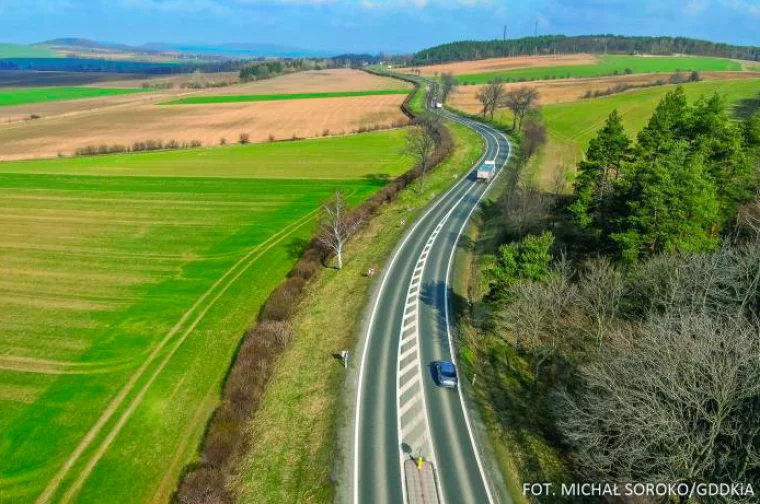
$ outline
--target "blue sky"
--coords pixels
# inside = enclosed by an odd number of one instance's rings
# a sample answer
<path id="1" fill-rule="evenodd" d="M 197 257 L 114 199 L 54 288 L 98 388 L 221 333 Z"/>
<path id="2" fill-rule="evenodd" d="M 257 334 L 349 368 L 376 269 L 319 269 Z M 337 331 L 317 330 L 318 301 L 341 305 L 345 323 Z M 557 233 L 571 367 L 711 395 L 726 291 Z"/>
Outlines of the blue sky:
<path id="1" fill-rule="evenodd" d="M 639 35 L 680 35 L 738 44 L 760 45 L 760 0 L 361 0 L 0 0 L 0 42 L 26 43 L 67 36 L 134 44 L 149 42 L 202 43 L 240 42 L 277 44 L 319 50 L 408 52 L 454 40 L 500 38 L 505 23 L 510 37 L 531 35 L 537 22 L 539 33 L 589 34 L 608 33 Z"/>

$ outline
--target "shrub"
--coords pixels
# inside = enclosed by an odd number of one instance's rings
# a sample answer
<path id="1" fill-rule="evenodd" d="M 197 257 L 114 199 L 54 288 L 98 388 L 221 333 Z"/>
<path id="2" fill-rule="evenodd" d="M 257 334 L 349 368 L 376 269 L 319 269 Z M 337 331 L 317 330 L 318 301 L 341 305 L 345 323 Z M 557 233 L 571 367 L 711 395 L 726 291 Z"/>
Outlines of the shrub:
<path id="1" fill-rule="evenodd" d="M 301 278 L 305 280 L 309 280 L 318 272 L 320 267 L 319 260 L 312 260 L 304 258 L 296 264 L 296 265 L 290 273 L 290 276 L 293 277 Z"/>
<path id="2" fill-rule="evenodd" d="M 221 139 L 220 137 L 220 145 L 226 145 L 227 141 L 226 138 L 222 137 Z"/>
<path id="3" fill-rule="evenodd" d="M 277 289 L 273 293 L 266 304 L 262 313 L 262 320 L 277 321 L 282 321 L 287 320 L 292 313 L 298 300 L 299 294 L 305 283 L 303 278 L 292 277 L 287 280 Z"/>
<path id="4" fill-rule="evenodd" d="M 219 469 L 206 466 L 201 466 L 189 472 L 183 477 L 179 488 L 175 496 L 176 501 L 180 504 L 231 504 L 234 500 L 225 487 L 225 480 L 223 475 Z"/>
<path id="5" fill-rule="evenodd" d="M 239 434 L 240 430 L 244 428 L 244 419 L 234 411 L 229 402 L 225 401 L 216 410 L 212 421 L 206 434 L 206 440 L 203 458 L 210 465 L 216 467 L 223 467 L 231 456 L 239 452 L 242 440 Z"/>
<path id="6" fill-rule="evenodd" d="M 239 138 L 239 143 L 244 145 L 249 143 L 249 141 L 250 137 L 248 133 L 240 133 Z"/>
<path id="7" fill-rule="evenodd" d="M 277 347 L 284 347 L 291 340 L 291 329 L 285 322 L 268 321 L 262 323 L 257 326 L 256 333 L 263 342 L 265 340 L 273 342 Z"/>

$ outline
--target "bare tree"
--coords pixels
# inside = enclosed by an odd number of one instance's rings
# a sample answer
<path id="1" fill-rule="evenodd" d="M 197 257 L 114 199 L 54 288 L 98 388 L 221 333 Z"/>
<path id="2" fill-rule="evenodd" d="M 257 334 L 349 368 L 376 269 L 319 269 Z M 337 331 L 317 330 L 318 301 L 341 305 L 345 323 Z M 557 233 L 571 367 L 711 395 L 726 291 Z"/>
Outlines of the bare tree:
<path id="1" fill-rule="evenodd" d="M 538 233 L 544 229 L 544 224 L 550 217 L 549 210 L 554 201 L 552 195 L 521 183 L 515 185 L 508 197 L 504 198 L 504 214 L 509 231 L 521 240 L 527 233 Z"/>
<path id="2" fill-rule="evenodd" d="M 567 164 L 563 163 L 558 163 L 552 173 L 551 180 L 551 189 L 552 193 L 558 196 L 563 194 L 568 184 L 568 177 L 571 170 Z"/>
<path id="3" fill-rule="evenodd" d="M 598 349 L 602 347 L 603 336 L 610 328 L 613 322 L 618 315 L 625 291 L 625 283 L 621 274 L 611 263 L 607 258 L 600 257 L 586 263 L 585 268 L 580 286 L 581 292 L 579 299 L 587 317 L 593 322 L 593 329 Z"/>
<path id="4" fill-rule="evenodd" d="M 450 95 L 455 89 L 457 85 L 457 82 L 454 76 L 451 72 L 444 72 L 441 77 L 441 102 L 445 103 Z"/>
<path id="5" fill-rule="evenodd" d="M 538 149 L 546 143 L 547 135 L 546 126 L 540 122 L 535 120 L 531 120 L 526 123 L 524 130 L 523 139 L 521 143 L 521 147 L 520 152 L 524 159 L 528 159 L 533 156 Z"/>
<path id="6" fill-rule="evenodd" d="M 566 324 L 566 317 L 577 300 L 578 289 L 572 279 L 574 272 L 569 260 L 562 254 L 555 264 L 552 273 L 545 282 L 546 304 L 550 314 L 548 336 L 541 347 L 534 350 L 536 363 L 535 368 L 535 376 L 538 377 L 542 366 L 544 362 L 554 357 L 562 344 L 571 336 L 570 329 Z"/>
<path id="7" fill-rule="evenodd" d="M 438 134 L 437 130 L 439 126 L 437 118 L 428 116 L 415 123 L 407 128 L 405 144 L 402 153 L 412 158 L 421 171 L 421 191 L 424 191 L 425 178 L 426 172 L 429 167 L 430 161 L 434 155 L 438 140 Z"/>
<path id="8" fill-rule="evenodd" d="M 550 401 L 561 431 L 574 450 L 577 466 L 590 477 L 622 481 L 647 481 L 737 483 L 760 485 L 760 370 L 758 328 L 738 319 L 719 320 L 697 313 L 673 314 L 653 319 L 635 333 L 612 333 L 616 345 L 606 347 L 602 358 L 580 368 L 580 386 L 573 392 L 561 390 Z M 719 502 L 740 502 L 739 497 Z M 687 497 L 680 502 L 698 502 Z"/>
<path id="9" fill-rule="evenodd" d="M 328 201 L 322 205 L 321 226 L 320 231 L 317 237 L 318 242 L 327 250 L 335 255 L 337 262 L 337 269 L 342 269 L 343 265 L 343 253 L 345 245 L 352 235 L 355 234 L 363 222 L 360 218 L 349 215 L 344 196 L 340 191 L 336 191 L 333 197 Z"/>
<path id="10" fill-rule="evenodd" d="M 476 97 L 483 106 L 483 118 L 489 113 L 492 120 L 496 111 L 501 106 L 505 99 L 506 90 L 502 81 L 498 79 L 495 79 L 487 85 L 480 89 L 476 95 Z"/>
<path id="11" fill-rule="evenodd" d="M 513 115 L 513 130 L 520 131 L 522 127 L 523 120 L 528 113 L 535 109 L 539 96 L 539 92 L 534 88 L 527 86 L 521 86 L 509 89 L 505 94 L 501 103 L 512 111 Z"/>
<path id="12" fill-rule="evenodd" d="M 550 310 L 546 302 L 547 298 L 543 283 L 527 280 L 519 280 L 512 289 L 513 299 L 506 304 L 495 314 L 498 326 L 505 335 L 512 333 L 515 338 L 515 345 L 518 350 L 522 350 L 524 345 L 533 350 L 540 347 L 546 330 L 549 324 Z"/>

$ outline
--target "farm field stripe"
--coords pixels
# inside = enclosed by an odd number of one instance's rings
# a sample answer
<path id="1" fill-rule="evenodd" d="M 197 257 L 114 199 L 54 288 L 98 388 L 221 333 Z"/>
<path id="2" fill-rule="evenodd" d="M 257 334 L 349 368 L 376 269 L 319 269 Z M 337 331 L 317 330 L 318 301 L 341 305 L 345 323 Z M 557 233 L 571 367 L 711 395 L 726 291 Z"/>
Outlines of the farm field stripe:
<path id="1" fill-rule="evenodd" d="M 137 395 L 132 401 L 126 411 L 120 416 L 119 420 L 109 433 L 78 477 L 72 484 L 61 500 L 61 504 L 68 504 L 80 489 L 92 471 L 118 435 L 133 413 L 139 406 L 152 385 L 176 352 L 182 345 L 189 335 L 203 319 L 206 314 L 215 304 L 218 299 L 259 259 L 269 250 L 309 221 L 302 219 L 299 225 L 294 227 L 262 250 L 237 272 L 231 280 L 227 282 L 211 301 L 197 316 L 190 327 L 188 327 L 156 369 Z M 306 216 L 309 217 L 319 210 L 315 210 Z"/>
<path id="2" fill-rule="evenodd" d="M 497 77 L 510 81 L 540 80 L 562 78 L 583 78 L 613 75 L 673 72 L 680 71 L 742 71 L 741 64 L 728 59 L 692 56 L 649 56 L 609 55 L 603 57 L 599 63 L 593 64 L 534 67 L 488 72 L 466 74 L 457 76 L 457 81 L 478 84 L 485 84 Z"/>
<path id="3" fill-rule="evenodd" d="M 95 363 L 91 364 L 92 367 L 88 369 L 69 369 L 72 367 L 76 367 L 82 364 L 63 362 L 51 362 L 39 361 L 32 359 L 22 361 L 9 358 L 0 358 L 0 370 L 7 371 L 26 373 L 48 375 L 80 375 L 103 374 L 110 373 L 128 368 L 131 364 L 127 363 L 106 366 Z"/>
<path id="4" fill-rule="evenodd" d="M 138 93 L 144 91 L 140 89 L 116 88 L 64 87 L 53 87 L 49 88 L 39 88 L 29 89 L 23 88 L 0 91 L 0 107 L 9 106 L 21 105 L 54 101 L 101 97 L 120 95 Z"/>
<path id="5" fill-rule="evenodd" d="M 305 99 L 355 97 L 386 95 L 404 95 L 409 94 L 410 90 L 400 89 L 355 91 L 331 92 L 298 93 L 288 94 L 264 94 L 242 95 L 227 95 L 195 96 L 178 99 L 162 103 L 162 105 L 205 104 L 233 103 L 240 102 L 252 102 L 275 101 Z"/>
<path id="6" fill-rule="evenodd" d="M 77 447 L 71 454 L 57 474 L 50 482 L 47 487 L 37 500 L 37 504 L 43 504 L 48 503 L 71 468 L 124 401 L 138 381 L 164 348 L 196 309 L 232 274 L 247 260 L 264 246 L 276 239 L 281 239 L 281 235 L 289 232 L 308 221 L 318 210 L 314 210 L 287 226 L 264 242 L 254 247 L 223 274 L 184 314 L 153 350 L 148 358 L 131 377 L 116 397 L 109 405 L 95 424 L 88 432 Z"/>

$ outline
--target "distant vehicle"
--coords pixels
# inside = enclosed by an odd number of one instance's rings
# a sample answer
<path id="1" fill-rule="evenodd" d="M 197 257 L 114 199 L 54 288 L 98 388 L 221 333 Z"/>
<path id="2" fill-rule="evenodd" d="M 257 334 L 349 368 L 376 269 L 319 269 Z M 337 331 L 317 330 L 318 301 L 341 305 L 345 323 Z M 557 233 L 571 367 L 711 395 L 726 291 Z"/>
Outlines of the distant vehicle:
<path id="1" fill-rule="evenodd" d="M 487 182 L 493 177 L 496 171 L 496 164 L 494 160 L 484 161 L 478 168 L 477 171 L 477 180 L 481 180 Z"/>
<path id="2" fill-rule="evenodd" d="M 458 379 L 455 365 L 449 361 L 437 361 L 434 365 L 438 385 L 447 388 L 458 388 Z"/>
<path id="3" fill-rule="evenodd" d="M 440 102 L 436 102 L 435 107 L 439 109 L 442 108 L 443 108 L 443 104 Z"/>

